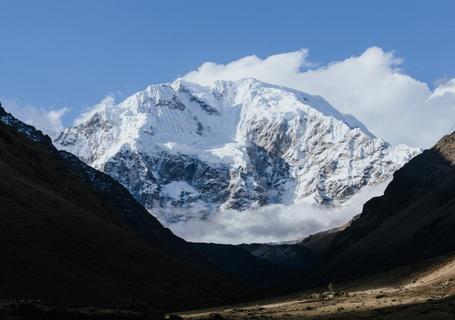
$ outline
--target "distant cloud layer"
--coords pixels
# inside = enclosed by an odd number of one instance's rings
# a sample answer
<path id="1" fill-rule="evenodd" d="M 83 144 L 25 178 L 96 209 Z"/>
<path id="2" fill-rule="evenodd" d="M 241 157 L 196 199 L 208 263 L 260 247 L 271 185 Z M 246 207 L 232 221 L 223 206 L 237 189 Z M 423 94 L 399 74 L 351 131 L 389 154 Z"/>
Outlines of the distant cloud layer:
<path id="1" fill-rule="evenodd" d="M 188 241 L 201 242 L 225 243 L 232 244 L 260 242 L 277 242 L 301 239 L 314 233 L 340 226 L 362 211 L 363 204 L 372 197 L 382 195 L 386 186 L 391 181 L 387 181 L 378 185 L 364 188 L 347 203 L 341 206 L 333 208 L 321 207 L 305 204 L 295 204 L 290 206 L 278 205 L 271 205 L 255 210 L 243 211 L 229 210 L 213 214 L 205 220 L 193 220 L 169 225 L 173 232 Z"/>
<path id="2" fill-rule="evenodd" d="M 432 92 L 428 85 L 405 74 L 399 68 L 403 61 L 392 52 L 385 52 L 380 48 L 373 46 L 360 55 L 316 67 L 308 58 L 308 49 L 275 55 L 262 59 L 255 56 L 245 57 L 227 64 L 205 63 L 196 70 L 188 73 L 183 78 L 189 81 L 207 85 L 217 80 L 236 80 L 247 77 L 253 77 L 263 81 L 289 87 L 322 96 L 342 112 L 354 115 L 366 125 L 368 129 L 376 135 L 394 144 L 405 143 L 413 146 L 428 147 L 435 143 L 441 136 L 455 130 L 455 78 L 442 83 Z"/>
<path id="3" fill-rule="evenodd" d="M 15 117 L 28 124 L 32 125 L 41 130 L 53 138 L 61 131 L 64 127 L 61 120 L 64 115 L 69 111 L 69 107 L 65 107 L 57 109 L 46 109 L 37 107 L 30 105 L 23 105 L 13 100 L 2 99 L 3 105 L 7 112 L 11 113 Z"/>

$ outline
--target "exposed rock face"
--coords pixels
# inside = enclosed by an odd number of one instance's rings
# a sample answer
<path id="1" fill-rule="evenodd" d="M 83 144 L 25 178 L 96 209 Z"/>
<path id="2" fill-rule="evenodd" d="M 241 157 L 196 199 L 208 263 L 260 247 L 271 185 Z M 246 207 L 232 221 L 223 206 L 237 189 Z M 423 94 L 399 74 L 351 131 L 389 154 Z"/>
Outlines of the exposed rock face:
<path id="1" fill-rule="evenodd" d="M 420 151 L 403 145 L 393 147 L 381 139 L 375 138 L 361 123 L 351 116 L 340 113 L 322 98 L 293 90 L 263 83 L 253 79 L 247 79 L 235 82 L 222 81 L 209 88 L 178 80 L 172 84 L 154 85 L 116 105 L 101 104 L 82 117 L 75 126 L 62 132 L 56 140 L 57 146 L 75 154 L 86 163 L 109 174 L 124 185 L 147 209 L 169 223 L 190 218 L 202 218 L 213 211 L 231 208 L 241 210 L 277 203 L 289 204 L 298 201 L 328 205 L 343 203 L 363 187 L 384 181 Z"/>

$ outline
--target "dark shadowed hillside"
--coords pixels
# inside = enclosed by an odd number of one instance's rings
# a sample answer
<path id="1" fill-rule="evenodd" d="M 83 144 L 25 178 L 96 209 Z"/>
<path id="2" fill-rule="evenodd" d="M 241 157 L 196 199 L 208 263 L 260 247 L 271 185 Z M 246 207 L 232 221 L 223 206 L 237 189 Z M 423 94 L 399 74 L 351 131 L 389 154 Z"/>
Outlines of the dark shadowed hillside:
<path id="1" fill-rule="evenodd" d="M 193 243 L 192 246 L 214 266 L 224 272 L 234 275 L 255 286 L 266 289 L 271 293 L 276 292 L 283 292 L 287 291 L 296 278 L 301 278 L 301 272 L 307 270 L 314 264 L 316 257 L 310 250 L 301 245 L 281 245 L 259 244 L 237 245 L 206 243 Z"/>
<path id="2" fill-rule="evenodd" d="M 123 306 L 131 304 L 146 304 L 152 307 L 166 309 L 178 309 L 237 301 L 242 295 L 242 290 L 236 281 L 212 269 L 183 241 L 164 228 L 135 201 L 124 188 L 107 176 L 87 167 L 79 166 L 78 160 L 66 153 L 60 154 L 52 145 L 48 137 L 15 119 L 0 108 L 0 254 L 2 258 L 0 266 L 0 298 L 15 299 L 41 299 L 50 303 L 66 305 Z"/>
<path id="3" fill-rule="evenodd" d="M 207 264 L 207 260 L 200 255 L 184 240 L 174 235 L 168 228 L 164 228 L 158 220 L 154 217 L 134 199 L 127 189 L 108 175 L 93 168 L 87 165 L 70 153 L 63 151 L 59 151 L 59 155 L 63 158 L 66 166 L 83 181 L 87 183 L 95 194 L 112 208 L 116 213 L 123 223 L 127 225 L 132 232 L 140 238 L 153 245 L 157 245 L 165 248 L 173 254 L 177 255 L 180 259 L 184 259 L 193 262 L 199 262 L 203 264 Z"/>
<path id="4" fill-rule="evenodd" d="M 303 243 L 310 247 L 321 252 L 327 264 L 317 271 L 324 276 L 329 277 L 352 277 L 418 262 L 455 251 L 455 133 L 444 137 L 431 149 L 425 151 L 396 172 L 392 181 L 387 188 L 383 196 L 372 199 L 365 204 L 362 214 L 355 218 L 346 229 L 333 233 L 329 233 L 311 237 Z"/>

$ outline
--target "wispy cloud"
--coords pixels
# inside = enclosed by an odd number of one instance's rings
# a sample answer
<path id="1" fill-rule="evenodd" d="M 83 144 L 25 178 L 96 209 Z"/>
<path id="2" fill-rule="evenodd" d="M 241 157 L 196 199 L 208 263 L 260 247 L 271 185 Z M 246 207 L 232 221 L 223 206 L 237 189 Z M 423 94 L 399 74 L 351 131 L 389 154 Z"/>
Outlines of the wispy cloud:
<path id="1" fill-rule="evenodd" d="M 62 117 L 70 110 L 69 107 L 65 107 L 54 109 L 47 109 L 20 103 L 15 100 L 9 99 L 2 99 L 2 105 L 6 111 L 10 113 L 17 118 L 26 123 L 34 126 L 38 129 L 49 135 L 53 139 L 64 127 L 62 123 Z"/>
<path id="2" fill-rule="evenodd" d="M 115 107 L 115 100 L 114 95 L 106 95 L 99 103 L 93 106 L 89 107 L 86 111 L 82 113 L 73 121 L 73 125 L 76 126 L 88 120 L 96 113 L 105 113 L 107 109 Z"/>

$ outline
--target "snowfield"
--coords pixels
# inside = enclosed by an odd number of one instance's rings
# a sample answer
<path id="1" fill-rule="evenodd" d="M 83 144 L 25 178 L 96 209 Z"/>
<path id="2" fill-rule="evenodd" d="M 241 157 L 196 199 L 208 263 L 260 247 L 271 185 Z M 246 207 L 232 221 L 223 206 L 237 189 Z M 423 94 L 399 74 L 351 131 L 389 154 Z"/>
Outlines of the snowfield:
<path id="1" fill-rule="evenodd" d="M 209 87 L 178 80 L 170 84 L 152 85 L 117 104 L 106 100 L 78 119 L 74 126 L 63 131 L 55 141 L 57 147 L 73 153 L 86 163 L 109 174 L 121 183 L 151 212 L 168 224 L 194 219 L 204 219 L 214 212 L 227 209 L 246 210 L 273 204 L 289 205 L 299 203 L 327 206 L 342 204 L 365 187 L 378 184 L 386 180 L 399 168 L 421 151 L 404 145 L 393 146 L 369 132 L 362 123 L 350 115 L 342 114 L 321 97 L 261 82 L 254 79 L 244 79 L 239 81 L 219 81 Z"/>

